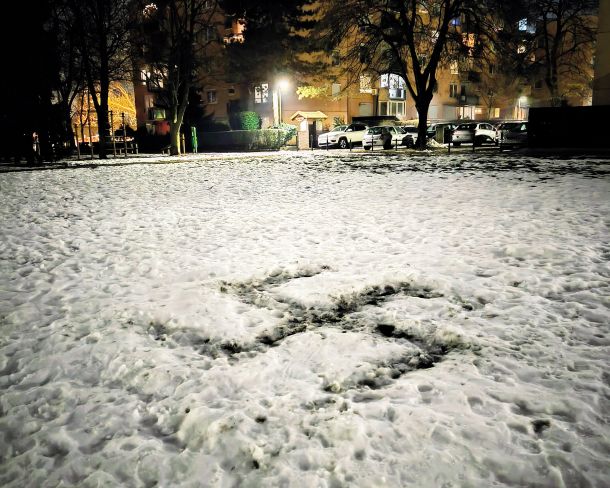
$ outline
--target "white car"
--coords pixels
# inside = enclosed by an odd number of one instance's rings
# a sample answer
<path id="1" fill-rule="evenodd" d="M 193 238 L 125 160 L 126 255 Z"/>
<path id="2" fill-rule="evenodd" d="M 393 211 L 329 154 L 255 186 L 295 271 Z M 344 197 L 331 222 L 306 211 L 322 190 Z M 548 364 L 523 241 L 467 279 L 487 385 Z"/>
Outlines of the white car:
<path id="1" fill-rule="evenodd" d="M 375 147 L 387 149 L 405 144 L 405 132 L 401 127 L 388 125 L 386 126 L 375 126 L 368 129 L 365 134 L 362 141 L 363 149 L 368 150 Z"/>
<path id="2" fill-rule="evenodd" d="M 490 142 L 495 143 L 496 137 L 496 130 L 494 126 L 488 123 L 480 123 L 472 122 L 458 125 L 456 129 L 453 131 L 452 142 L 455 147 L 459 146 L 463 143 L 474 143 L 476 145 L 480 145 L 486 142 Z"/>
<path id="3" fill-rule="evenodd" d="M 349 125 L 337 126 L 330 132 L 321 134 L 318 138 L 318 147 L 327 147 L 336 146 L 343 149 L 348 148 L 352 145 L 358 145 L 362 144 L 364 134 L 368 127 L 364 124 L 360 123 L 354 123 Z"/>

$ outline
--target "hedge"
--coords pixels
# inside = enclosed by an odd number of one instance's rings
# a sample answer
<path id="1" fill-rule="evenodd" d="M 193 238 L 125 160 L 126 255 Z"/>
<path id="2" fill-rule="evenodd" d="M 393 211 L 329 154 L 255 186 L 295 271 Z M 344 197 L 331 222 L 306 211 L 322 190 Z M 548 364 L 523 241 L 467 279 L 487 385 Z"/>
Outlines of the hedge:
<path id="1" fill-rule="evenodd" d="M 198 133 L 199 147 L 209 150 L 224 151 L 248 151 L 271 150 L 278 150 L 285 145 L 288 136 L 291 132 L 284 129 L 260 129 L 258 130 L 241 130 L 207 133 L 202 131 Z"/>

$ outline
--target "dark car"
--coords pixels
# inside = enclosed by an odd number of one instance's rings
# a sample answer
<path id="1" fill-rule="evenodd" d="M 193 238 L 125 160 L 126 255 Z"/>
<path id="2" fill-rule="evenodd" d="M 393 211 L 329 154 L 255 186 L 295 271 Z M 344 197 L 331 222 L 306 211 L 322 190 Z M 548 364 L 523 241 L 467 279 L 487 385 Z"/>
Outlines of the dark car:
<path id="1" fill-rule="evenodd" d="M 501 123 L 497 125 L 496 129 L 496 133 L 495 140 L 496 144 L 502 144 L 506 135 L 510 130 L 518 128 L 521 124 L 526 121 L 507 121 Z"/>
<path id="2" fill-rule="evenodd" d="M 528 139 L 528 122 L 521 122 L 515 127 L 509 128 L 505 133 L 501 142 L 500 143 L 502 147 L 513 146 L 522 146 L 527 145 Z"/>
<path id="3" fill-rule="evenodd" d="M 436 123 L 432 124 L 427 127 L 427 137 L 430 139 L 436 139 L 436 134 L 437 128 L 448 129 L 452 131 L 456 129 L 457 124 L 449 122 L 444 122 L 440 123 Z M 449 133 L 445 138 L 444 142 L 449 142 Z"/>

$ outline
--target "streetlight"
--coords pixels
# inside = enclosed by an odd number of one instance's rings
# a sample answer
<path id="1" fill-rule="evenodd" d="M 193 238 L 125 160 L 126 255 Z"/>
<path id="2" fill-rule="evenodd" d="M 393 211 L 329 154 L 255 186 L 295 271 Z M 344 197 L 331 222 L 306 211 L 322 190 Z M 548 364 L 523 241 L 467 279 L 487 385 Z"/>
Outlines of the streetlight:
<path id="1" fill-rule="evenodd" d="M 277 87 L 278 97 L 278 125 L 282 124 L 282 91 L 288 89 L 291 83 L 286 79 L 281 79 L 276 82 Z"/>

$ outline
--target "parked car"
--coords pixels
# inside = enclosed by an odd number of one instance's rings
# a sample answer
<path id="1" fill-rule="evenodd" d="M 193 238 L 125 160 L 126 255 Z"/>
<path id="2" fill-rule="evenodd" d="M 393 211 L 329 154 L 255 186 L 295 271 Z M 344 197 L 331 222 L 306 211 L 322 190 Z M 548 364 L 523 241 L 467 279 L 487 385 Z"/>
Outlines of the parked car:
<path id="1" fill-rule="evenodd" d="M 353 124 L 337 126 L 332 131 L 318 135 L 318 147 L 328 147 L 335 146 L 344 149 L 350 147 L 350 144 L 355 145 L 361 144 L 365 132 L 367 128 L 366 124 L 358 123 L 353 123 Z"/>
<path id="2" fill-rule="evenodd" d="M 496 133 L 495 140 L 497 144 L 502 144 L 505 137 L 508 132 L 509 131 L 515 128 L 517 128 L 526 121 L 506 121 L 508 122 L 503 122 L 499 124 L 496 128 Z"/>
<path id="3" fill-rule="evenodd" d="M 495 143 L 496 131 L 495 127 L 488 123 L 482 123 L 472 122 L 458 125 L 453 133 L 452 140 L 453 145 L 457 147 L 464 143 L 473 143 L 476 145 L 480 145 L 486 142 L 490 142 Z"/>
<path id="4" fill-rule="evenodd" d="M 405 135 L 403 143 L 406 147 L 414 147 L 417 141 L 418 137 L 418 131 L 417 127 L 413 126 L 401 126 L 402 129 L 406 135 Z"/>
<path id="5" fill-rule="evenodd" d="M 432 124 L 427 127 L 427 137 L 432 139 L 436 137 L 436 132 L 437 128 L 448 128 L 452 131 L 456 129 L 457 125 L 457 124 L 449 122 L 444 122 L 442 123 L 436 123 Z M 447 140 L 443 142 L 450 142 Z"/>
<path id="6" fill-rule="evenodd" d="M 362 144 L 365 150 L 370 150 L 373 146 L 382 147 L 388 149 L 397 145 L 403 145 L 405 141 L 405 133 L 401 127 L 397 126 L 386 125 L 384 126 L 375 126 L 368 129 L 363 137 Z"/>
<path id="7" fill-rule="evenodd" d="M 506 131 L 500 143 L 502 147 L 511 146 L 519 146 L 526 145 L 528 141 L 528 122 L 525 121 L 520 123 L 515 127 L 513 127 L 507 130 Z"/>

